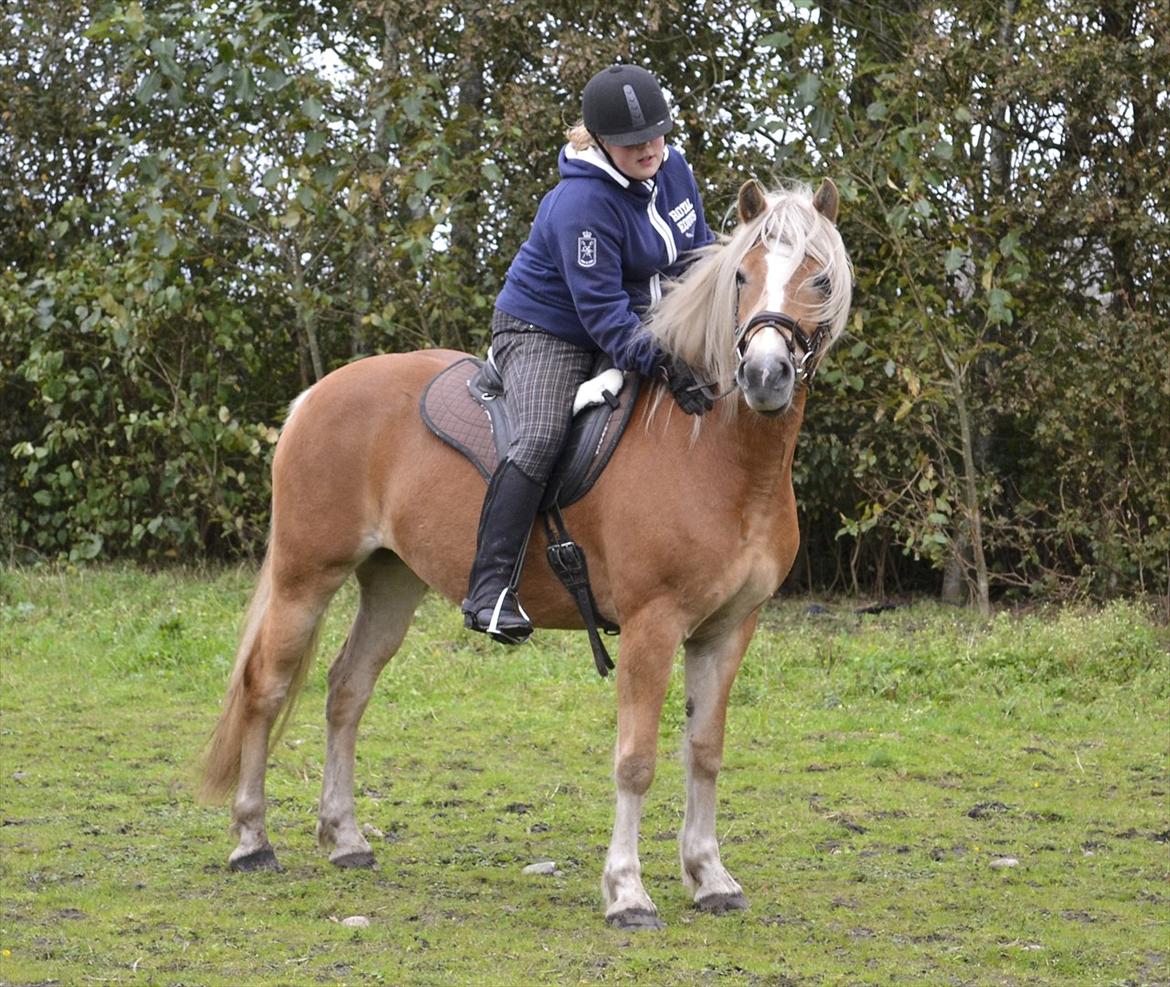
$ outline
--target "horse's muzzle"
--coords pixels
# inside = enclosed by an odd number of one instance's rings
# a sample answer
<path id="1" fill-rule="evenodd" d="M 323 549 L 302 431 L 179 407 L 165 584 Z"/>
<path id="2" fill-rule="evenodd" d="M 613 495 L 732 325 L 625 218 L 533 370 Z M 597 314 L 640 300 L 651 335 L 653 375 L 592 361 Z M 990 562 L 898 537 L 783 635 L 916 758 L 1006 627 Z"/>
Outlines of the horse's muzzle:
<path id="1" fill-rule="evenodd" d="M 736 381 L 750 409 L 767 416 L 775 416 L 787 411 L 793 401 L 796 374 L 791 352 L 777 332 L 778 345 L 767 347 L 750 346 L 736 373 Z"/>

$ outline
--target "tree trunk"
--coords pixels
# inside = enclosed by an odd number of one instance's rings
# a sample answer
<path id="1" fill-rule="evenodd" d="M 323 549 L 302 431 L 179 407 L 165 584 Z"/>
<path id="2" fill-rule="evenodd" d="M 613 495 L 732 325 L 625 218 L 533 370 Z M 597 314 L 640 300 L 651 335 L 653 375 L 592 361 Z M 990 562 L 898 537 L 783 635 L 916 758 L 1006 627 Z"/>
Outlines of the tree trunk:
<path id="1" fill-rule="evenodd" d="M 316 312 L 308 296 L 303 268 L 294 248 L 290 253 L 293 270 L 293 290 L 297 332 L 303 346 L 307 349 L 312 375 L 311 384 L 322 378 L 325 372 L 316 325 Z M 305 374 L 302 360 L 302 376 Z"/>
<path id="2" fill-rule="evenodd" d="M 483 109 L 485 97 L 482 38 L 485 30 L 485 12 L 476 6 L 469 14 L 466 29 L 461 33 L 458 104 L 458 117 L 464 128 L 455 146 L 455 160 L 462 164 L 476 161 L 481 143 Z M 465 272 L 467 281 L 476 285 L 481 284 L 483 260 L 479 255 L 480 225 L 480 179 L 478 175 L 468 175 L 466 190 L 452 203 L 450 249 L 459 269 Z M 445 325 L 442 330 L 445 344 L 458 349 L 469 349 L 472 342 Z"/>
<path id="3" fill-rule="evenodd" d="M 952 383 L 960 429 L 961 454 L 963 465 L 963 493 L 974 572 L 974 597 L 980 613 L 984 617 L 990 616 L 989 579 L 983 544 L 981 509 L 978 490 L 978 466 L 976 462 L 972 437 L 970 416 L 964 389 L 965 368 L 960 366 L 955 360 L 944 354 L 944 358 L 952 374 Z"/>
<path id="4" fill-rule="evenodd" d="M 962 533 L 957 532 L 954 537 L 955 542 L 945 565 L 940 596 L 943 602 L 959 605 L 965 604 L 968 599 L 966 583 L 964 576 L 963 557 L 967 550 L 967 540 Z"/>
<path id="5" fill-rule="evenodd" d="M 376 295 L 377 245 L 377 231 L 384 204 L 383 194 L 386 184 L 384 175 L 381 185 L 374 193 L 364 213 L 362 238 L 354 251 L 350 350 L 353 357 L 365 355 L 378 348 L 365 321 Z M 388 4 L 382 9 L 381 68 L 371 75 L 366 97 L 365 111 L 374 115 L 375 123 L 369 150 L 373 161 L 384 169 L 392 158 L 387 142 L 387 113 L 377 113 L 379 103 L 386 100 L 391 84 L 401 73 L 400 45 L 401 33 L 395 18 L 397 5 Z"/>

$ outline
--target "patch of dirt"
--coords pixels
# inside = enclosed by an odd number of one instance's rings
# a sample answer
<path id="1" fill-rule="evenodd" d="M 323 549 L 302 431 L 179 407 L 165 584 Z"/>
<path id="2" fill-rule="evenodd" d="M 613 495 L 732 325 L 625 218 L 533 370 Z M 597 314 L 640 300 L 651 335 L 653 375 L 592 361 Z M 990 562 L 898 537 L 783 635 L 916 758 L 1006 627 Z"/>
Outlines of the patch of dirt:
<path id="1" fill-rule="evenodd" d="M 552 794 L 555 796 L 580 796 L 582 793 L 582 789 L 574 784 L 566 782 L 559 782 L 555 784 Z"/>
<path id="2" fill-rule="evenodd" d="M 997 801 L 991 801 L 975 804 L 966 814 L 969 818 L 978 819 L 985 818 L 1008 812 L 1010 812 L 1012 807 L 1004 803 Z"/>
<path id="3" fill-rule="evenodd" d="M 856 822 L 847 815 L 843 813 L 832 812 L 824 817 L 829 821 L 837 823 L 850 832 L 858 834 L 864 834 L 868 832 L 868 828 Z"/>
<path id="4" fill-rule="evenodd" d="M 1149 983 L 1153 985 L 1165 985 L 1170 983 L 1170 978 L 1167 977 L 1167 962 L 1170 957 L 1164 952 L 1147 952 L 1145 967 L 1143 971 L 1143 983 Z"/>
<path id="5" fill-rule="evenodd" d="M 1124 839 L 1135 839 L 1144 838 L 1149 839 L 1155 842 L 1164 843 L 1170 842 L 1170 829 L 1160 832 L 1144 832 L 1131 827 L 1130 829 L 1114 834 L 1117 838 Z"/>
<path id="6" fill-rule="evenodd" d="M 933 932 L 921 935 L 913 935 L 909 936 L 897 935 L 891 937 L 894 942 L 900 944 L 908 943 L 918 945 L 928 944 L 951 943 L 959 942 L 959 938 L 938 932 Z"/>
<path id="7" fill-rule="evenodd" d="M 939 775 L 933 775 L 922 772 L 909 772 L 904 776 L 909 780 L 930 784 L 941 789 L 957 789 L 963 787 L 963 779 L 961 775 L 950 773 Z"/>
<path id="8" fill-rule="evenodd" d="M 858 854 L 863 858 L 868 858 L 882 856 L 891 853 L 899 855 L 909 855 L 914 849 L 908 845 L 897 845 L 893 846 L 882 844 L 883 845 L 872 846 Z"/>
<path id="9" fill-rule="evenodd" d="M 775 914 L 768 916 L 762 917 L 759 922 L 766 926 L 775 927 L 791 925 L 796 925 L 807 926 L 812 924 L 809 920 L 800 916 L 792 916 L 781 914 Z"/>
<path id="10" fill-rule="evenodd" d="M 746 832 L 734 833 L 723 837 L 722 843 L 729 845 L 749 843 L 756 843 L 765 838 L 766 834 L 762 831 L 758 829 L 753 829 Z"/>

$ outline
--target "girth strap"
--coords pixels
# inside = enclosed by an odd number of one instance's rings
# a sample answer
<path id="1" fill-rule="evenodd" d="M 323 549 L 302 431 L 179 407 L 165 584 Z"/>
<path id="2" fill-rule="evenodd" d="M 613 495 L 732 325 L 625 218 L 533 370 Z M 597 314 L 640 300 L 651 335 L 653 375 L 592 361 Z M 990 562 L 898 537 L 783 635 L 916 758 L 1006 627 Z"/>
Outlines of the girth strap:
<path id="1" fill-rule="evenodd" d="M 596 667 L 600 676 L 604 677 L 615 667 L 600 637 L 599 628 L 609 634 L 619 634 L 619 627 L 599 614 L 590 585 L 585 557 L 581 548 L 571 540 L 558 505 L 552 504 L 543 516 L 548 540 L 547 556 L 551 567 L 573 598 L 585 623 Z"/>

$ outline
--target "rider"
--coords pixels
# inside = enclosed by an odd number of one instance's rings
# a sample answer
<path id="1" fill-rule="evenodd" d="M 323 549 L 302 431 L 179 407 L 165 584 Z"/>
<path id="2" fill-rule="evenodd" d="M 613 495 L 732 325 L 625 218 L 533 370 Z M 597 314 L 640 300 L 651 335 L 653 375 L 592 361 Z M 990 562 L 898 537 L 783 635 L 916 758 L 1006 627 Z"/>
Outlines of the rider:
<path id="1" fill-rule="evenodd" d="M 598 354 L 605 353 L 617 368 L 664 380 L 684 413 L 702 415 L 712 406 L 688 365 L 665 355 L 641 329 L 640 314 L 661 295 L 661 278 L 678 274 L 682 255 L 711 241 L 696 181 L 680 151 L 664 142 L 673 124 L 663 92 L 652 74 L 634 65 L 614 65 L 596 74 L 583 89 L 582 122 L 567 133 L 569 141 L 559 154 L 560 181 L 542 200 L 529 235 L 510 266 L 492 318 L 492 353 L 516 414 L 517 434 L 490 481 L 483 505 L 467 598 L 462 603 L 466 626 L 504 643 L 521 644 L 534 629 L 514 593 L 528 536 L 549 477 L 569 432 L 575 390 L 590 377 Z"/>

